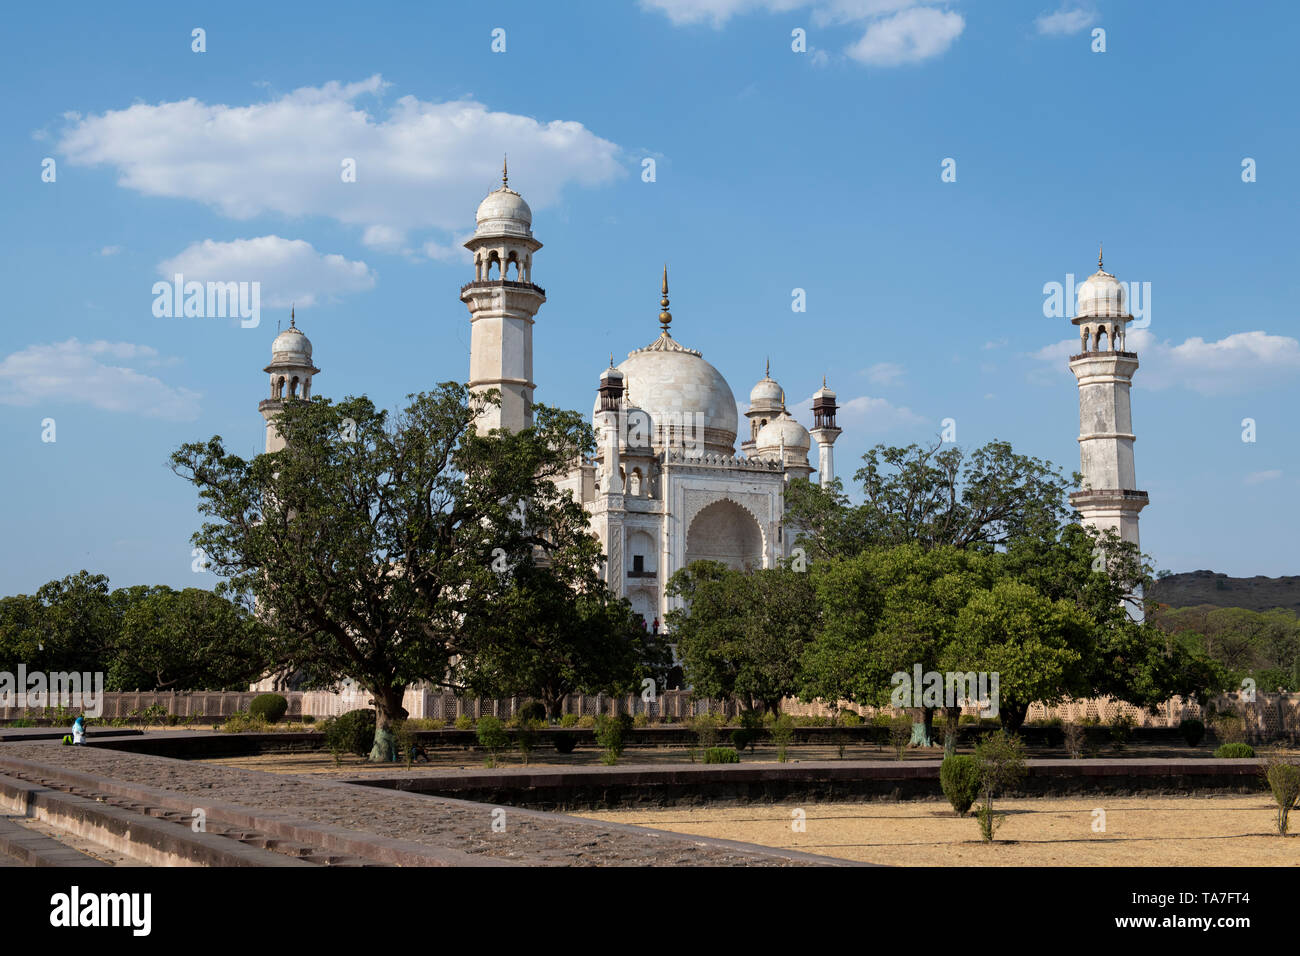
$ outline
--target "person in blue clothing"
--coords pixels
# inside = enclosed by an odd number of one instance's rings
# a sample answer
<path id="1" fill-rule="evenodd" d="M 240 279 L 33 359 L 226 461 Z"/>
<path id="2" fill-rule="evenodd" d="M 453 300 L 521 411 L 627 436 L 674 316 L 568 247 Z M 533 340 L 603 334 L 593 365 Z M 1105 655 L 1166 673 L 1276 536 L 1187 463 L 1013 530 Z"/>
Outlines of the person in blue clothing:
<path id="1" fill-rule="evenodd" d="M 75 746 L 84 744 L 85 732 L 85 724 L 83 715 L 78 715 L 73 724 L 72 729 L 72 742 Z"/>

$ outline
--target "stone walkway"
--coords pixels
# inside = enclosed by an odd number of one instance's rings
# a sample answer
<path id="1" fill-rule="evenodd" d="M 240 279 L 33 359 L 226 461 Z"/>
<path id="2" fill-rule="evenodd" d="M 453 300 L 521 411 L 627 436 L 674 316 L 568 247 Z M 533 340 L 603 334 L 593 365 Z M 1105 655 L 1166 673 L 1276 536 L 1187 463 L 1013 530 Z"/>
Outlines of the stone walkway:
<path id="1" fill-rule="evenodd" d="M 0 755 L 108 777 L 193 797 L 196 807 L 208 799 L 291 815 L 302 820 L 480 855 L 488 859 L 537 865 L 742 866 L 842 865 L 842 861 L 796 853 L 781 853 L 750 845 L 686 837 L 630 826 L 589 821 L 563 815 L 360 787 L 317 778 L 308 779 L 103 749 L 33 742 L 0 744 Z"/>

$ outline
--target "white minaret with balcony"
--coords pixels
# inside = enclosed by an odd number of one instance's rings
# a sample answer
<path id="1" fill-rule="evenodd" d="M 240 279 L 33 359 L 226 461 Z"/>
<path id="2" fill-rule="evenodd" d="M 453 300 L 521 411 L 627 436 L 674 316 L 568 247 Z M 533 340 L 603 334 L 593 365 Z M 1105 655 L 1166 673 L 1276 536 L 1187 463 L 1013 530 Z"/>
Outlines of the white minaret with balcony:
<path id="1" fill-rule="evenodd" d="M 475 280 L 462 287 L 460 298 L 468 307 L 471 318 L 471 350 L 469 387 L 474 391 L 500 390 L 500 406 L 488 409 L 476 423 L 479 429 L 503 428 L 514 431 L 532 426 L 533 374 L 532 328 L 537 311 L 546 300 L 544 290 L 531 282 L 532 255 L 543 246 L 531 235 L 531 208 L 508 184 L 507 169 L 503 163 L 502 186 L 488 195 L 477 209 L 475 234 L 464 244 L 474 255 Z"/>
<path id="2" fill-rule="evenodd" d="M 296 319 L 291 309 L 291 323 L 289 328 L 279 333 L 273 343 L 271 363 L 263 370 L 270 375 L 270 398 L 259 402 L 259 409 L 266 422 L 265 453 L 271 453 L 283 449 L 285 443 L 274 422 L 283 408 L 285 400 L 295 398 L 310 400 L 312 377 L 321 371 L 313 365 L 311 341 L 296 326 Z"/>
<path id="3" fill-rule="evenodd" d="M 817 443 L 819 451 L 819 481 L 822 488 L 829 488 L 834 480 L 833 446 L 842 430 L 836 426 L 836 393 L 828 388 L 824 376 L 822 388 L 813 395 L 814 426 L 810 434 Z"/>
<path id="4" fill-rule="evenodd" d="M 1069 497 L 1085 523 L 1100 530 L 1113 529 L 1121 539 L 1139 547 L 1139 512 L 1148 504 L 1148 493 L 1137 489 L 1130 393 L 1132 377 L 1139 366 L 1137 354 L 1126 350 L 1126 327 L 1133 317 L 1127 313 L 1123 285 L 1104 270 L 1100 251 L 1097 271 L 1079 286 L 1077 315 L 1071 320 L 1080 330 L 1080 352 L 1069 359 L 1069 366 L 1078 381 L 1080 414 L 1079 446 L 1083 487 Z M 1140 592 L 1126 602 L 1131 617 L 1140 621 L 1143 616 Z"/>

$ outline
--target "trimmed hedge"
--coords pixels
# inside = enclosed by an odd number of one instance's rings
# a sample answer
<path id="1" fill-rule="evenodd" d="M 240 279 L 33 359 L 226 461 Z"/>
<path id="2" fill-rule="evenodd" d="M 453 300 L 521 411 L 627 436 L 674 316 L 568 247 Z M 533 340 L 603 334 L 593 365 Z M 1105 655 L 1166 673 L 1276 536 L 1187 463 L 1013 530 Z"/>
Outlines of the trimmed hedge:
<path id="1" fill-rule="evenodd" d="M 979 766 L 973 756 L 953 754 L 944 758 L 941 764 L 940 779 L 942 790 L 959 816 L 964 816 L 978 797 L 980 776 Z"/>
<path id="2" fill-rule="evenodd" d="M 249 705 L 248 712 L 251 717 L 264 719 L 267 723 L 275 723 L 284 717 L 288 710 L 289 706 L 287 699 L 279 694 L 270 693 L 257 696 Z"/>
<path id="3" fill-rule="evenodd" d="M 1204 737 L 1205 733 L 1205 726 L 1203 722 L 1197 719 L 1185 719 L 1180 722 L 1178 729 L 1189 747 L 1196 747 Z"/>
<path id="4" fill-rule="evenodd" d="M 376 715 L 373 709 L 356 709 L 334 718 L 327 719 L 322 726 L 326 744 L 331 751 L 352 753 L 358 756 L 368 757 L 374 742 L 376 725 Z"/>

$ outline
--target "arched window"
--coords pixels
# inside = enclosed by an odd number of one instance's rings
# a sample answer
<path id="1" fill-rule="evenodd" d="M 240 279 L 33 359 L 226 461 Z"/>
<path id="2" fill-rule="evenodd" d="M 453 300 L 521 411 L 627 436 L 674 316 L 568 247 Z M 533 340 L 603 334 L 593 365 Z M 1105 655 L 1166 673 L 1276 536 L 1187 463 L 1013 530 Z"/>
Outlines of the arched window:
<path id="1" fill-rule="evenodd" d="M 295 376 L 290 380 L 289 387 L 289 397 L 297 397 L 297 391 L 299 380 L 297 376 Z"/>
<path id="2" fill-rule="evenodd" d="M 286 379 L 281 375 L 274 383 L 273 390 L 273 398 L 278 400 L 282 398 Z"/>

